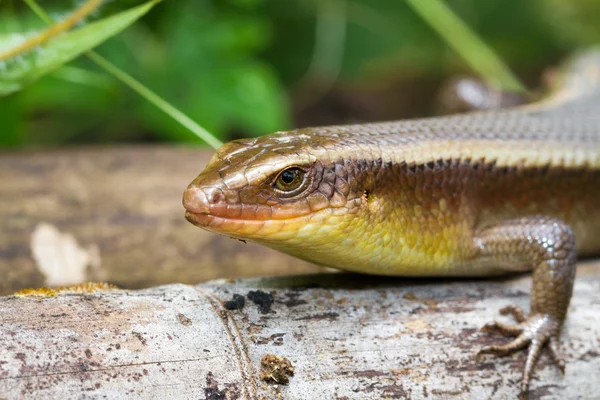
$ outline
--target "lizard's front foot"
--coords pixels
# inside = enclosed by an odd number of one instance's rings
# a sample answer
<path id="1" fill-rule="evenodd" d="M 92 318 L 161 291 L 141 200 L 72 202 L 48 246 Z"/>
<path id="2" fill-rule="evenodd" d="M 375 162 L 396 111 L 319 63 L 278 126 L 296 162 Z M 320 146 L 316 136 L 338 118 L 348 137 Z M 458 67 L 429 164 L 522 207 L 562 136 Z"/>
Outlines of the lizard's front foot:
<path id="1" fill-rule="evenodd" d="M 511 314 L 516 319 L 518 323 L 514 325 L 508 325 L 497 322 L 489 323 L 482 327 L 482 331 L 490 332 L 495 331 L 507 336 L 517 337 L 507 344 L 486 346 L 481 349 L 477 355 L 486 354 L 506 355 L 529 346 L 528 354 L 521 384 L 521 398 L 525 398 L 527 394 L 529 384 L 537 361 L 545 344 L 547 344 L 552 358 L 562 373 L 564 373 L 565 363 L 558 353 L 559 341 L 560 321 L 548 314 L 533 314 L 528 317 L 516 306 L 509 306 L 500 310 L 502 315 Z"/>
<path id="2" fill-rule="evenodd" d="M 533 278 L 531 298 L 531 314 L 527 316 L 517 307 L 511 306 L 503 309 L 501 313 L 513 315 L 518 323 L 514 325 L 507 325 L 496 322 L 485 325 L 484 330 L 488 331 L 493 330 L 516 338 L 508 344 L 496 346 L 486 346 L 478 353 L 508 354 L 516 350 L 529 347 L 521 385 L 521 398 L 525 398 L 534 369 L 543 347 L 547 344 L 553 359 L 563 372 L 565 364 L 558 354 L 560 328 L 565 318 L 572 293 L 575 276 L 576 249 L 574 232 L 567 224 L 558 219 L 541 216 L 533 216 L 508 220 L 481 230 L 475 240 L 476 248 L 483 259 L 496 261 L 505 266 L 512 266 L 513 270 L 524 269 L 528 261 L 533 269 Z"/>

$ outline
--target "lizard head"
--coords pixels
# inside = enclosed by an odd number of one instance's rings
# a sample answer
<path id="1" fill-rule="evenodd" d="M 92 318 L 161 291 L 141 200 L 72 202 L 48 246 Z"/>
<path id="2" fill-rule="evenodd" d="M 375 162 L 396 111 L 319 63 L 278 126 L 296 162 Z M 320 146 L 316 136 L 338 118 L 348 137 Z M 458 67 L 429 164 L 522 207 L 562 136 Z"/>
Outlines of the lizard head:
<path id="1" fill-rule="evenodd" d="M 255 139 L 238 140 L 226 144 L 216 152 L 205 168 L 184 191 L 183 200 L 187 220 L 198 227 L 237 239 L 253 241 L 317 264 L 361 272 L 396 273 L 399 253 L 405 262 L 404 274 L 423 273 L 424 268 L 434 265 L 431 254 L 440 254 L 447 250 L 439 237 L 458 236 L 454 230 L 438 229 L 437 216 L 433 215 L 424 224 L 423 209 L 429 210 L 420 203 L 420 199 L 443 193 L 431 181 L 435 173 L 431 168 L 417 177 L 415 164 L 392 163 L 394 152 L 405 143 L 402 135 L 397 135 L 399 146 L 382 146 L 371 137 L 388 128 L 384 125 L 363 125 L 357 137 L 349 126 L 309 128 L 287 133 L 283 132 Z M 437 192 L 430 195 L 414 188 L 424 188 Z M 408 146 L 408 153 L 420 154 Z M 413 269 L 418 264 L 422 269 Z"/>
<path id="2" fill-rule="evenodd" d="M 237 140 L 226 144 L 217 151 L 204 170 L 185 190 L 183 200 L 187 220 L 196 226 L 235 238 L 260 242 L 276 248 L 291 246 L 297 241 L 306 245 L 308 237 L 315 234 L 324 227 L 323 220 L 331 219 L 336 209 L 345 208 L 344 215 L 360 197 L 353 199 L 352 180 L 344 166 L 337 160 L 328 161 L 327 153 L 331 147 L 331 139 L 299 131 L 293 134 L 279 133 L 256 139 Z"/>

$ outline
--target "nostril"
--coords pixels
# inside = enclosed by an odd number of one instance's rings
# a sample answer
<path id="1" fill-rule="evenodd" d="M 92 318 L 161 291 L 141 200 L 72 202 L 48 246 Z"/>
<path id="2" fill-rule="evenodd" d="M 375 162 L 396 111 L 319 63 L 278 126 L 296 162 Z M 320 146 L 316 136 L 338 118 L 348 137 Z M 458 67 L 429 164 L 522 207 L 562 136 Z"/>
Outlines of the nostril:
<path id="1" fill-rule="evenodd" d="M 211 193 L 209 193 L 209 196 L 211 196 L 212 200 L 213 203 L 217 204 L 223 202 L 225 199 L 225 197 L 223 193 L 219 191 L 215 191 Z"/>
<path id="2" fill-rule="evenodd" d="M 197 188 L 189 188 L 184 191 L 183 198 L 183 204 L 184 208 L 190 212 L 197 214 L 209 214 L 209 200 L 206 195 L 203 191 Z"/>

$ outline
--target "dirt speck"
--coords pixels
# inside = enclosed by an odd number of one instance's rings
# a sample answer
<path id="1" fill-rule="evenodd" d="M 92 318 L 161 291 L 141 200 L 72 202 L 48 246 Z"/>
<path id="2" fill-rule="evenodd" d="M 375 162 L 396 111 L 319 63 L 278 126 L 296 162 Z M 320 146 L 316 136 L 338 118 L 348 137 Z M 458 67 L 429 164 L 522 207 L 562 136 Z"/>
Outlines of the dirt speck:
<path id="1" fill-rule="evenodd" d="M 301 292 L 289 292 L 285 293 L 285 295 L 288 299 L 284 302 L 285 305 L 290 308 L 295 307 L 301 305 L 307 304 L 307 301 L 303 299 L 300 299 Z"/>
<path id="2" fill-rule="evenodd" d="M 297 318 L 294 320 L 304 320 L 302 321 L 311 320 L 316 320 L 314 321 L 323 320 L 327 320 L 331 321 L 336 320 L 339 316 L 339 314 L 335 312 L 327 312 L 323 313 L 308 315 L 304 317 Z"/>
<path id="3" fill-rule="evenodd" d="M 255 291 L 248 291 L 247 297 L 258 306 L 259 310 L 262 314 L 268 314 L 271 310 L 271 306 L 274 301 L 272 294 L 266 293 L 260 290 Z"/>
<path id="4" fill-rule="evenodd" d="M 261 365 L 260 378 L 262 381 L 275 383 L 284 385 L 289 383 L 289 377 L 294 375 L 294 368 L 291 363 L 287 358 L 271 354 L 267 354 L 261 358 Z"/>
<path id="5" fill-rule="evenodd" d="M 233 384 L 224 384 L 225 388 L 219 391 L 219 385 L 211 371 L 209 372 L 206 378 L 206 387 L 204 390 L 205 396 L 204 400 L 235 400 L 239 399 L 241 394 L 240 390 L 237 385 Z"/>
<path id="6" fill-rule="evenodd" d="M 16 353 L 15 358 L 19 360 L 24 364 L 26 364 L 26 357 L 25 353 L 19 352 L 20 353 Z"/>
<path id="7" fill-rule="evenodd" d="M 409 300 L 417 300 L 417 297 L 412 292 L 408 292 L 403 295 L 403 297 L 404 299 Z"/>
<path id="8" fill-rule="evenodd" d="M 243 308 L 245 304 L 245 298 L 241 295 L 237 294 L 233 294 L 232 300 L 227 301 L 223 304 L 226 309 L 229 310 L 239 310 Z"/>
<path id="9" fill-rule="evenodd" d="M 219 390 L 217 381 L 214 378 L 212 372 L 209 372 L 206 378 L 206 382 L 207 386 L 204 390 L 205 394 L 205 400 L 226 400 L 226 395 L 225 390 Z"/>
<path id="10" fill-rule="evenodd" d="M 184 315 L 184 314 L 179 313 L 178 315 L 177 313 L 177 317 L 180 323 L 185 326 L 189 326 L 192 325 L 192 320 Z"/>
<path id="11" fill-rule="evenodd" d="M 253 342 L 260 345 L 272 343 L 274 345 L 282 345 L 284 344 L 283 340 L 284 340 L 285 333 L 277 333 L 268 337 L 252 336 L 250 337 Z"/>
<path id="12" fill-rule="evenodd" d="M 136 332 L 132 332 L 135 337 L 140 341 L 142 345 L 146 346 L 147 345 L 147 341 L 146 340 L 142 334 L 143 333 Z"/>

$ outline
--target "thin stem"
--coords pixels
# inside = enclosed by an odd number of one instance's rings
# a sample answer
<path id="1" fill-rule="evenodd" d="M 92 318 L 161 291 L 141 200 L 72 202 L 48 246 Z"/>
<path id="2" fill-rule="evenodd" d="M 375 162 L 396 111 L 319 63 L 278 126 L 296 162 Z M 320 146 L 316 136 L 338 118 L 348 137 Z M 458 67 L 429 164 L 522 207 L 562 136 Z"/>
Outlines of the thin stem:
<path id="1" fill-rule="evenodd" d="M 114 77 L 122 82 L 168 115 L 180 124 L 185 127 L 212 147 L 216 149 L 224 144 L 194 121 L 130 75 L 123 71 L 103 57 L 93 51 L 88 51 L 86 56 Z M 51 19 L 45 11 L 39 6 L 35 0 L 24 0 L 33 11 L 42 19 L 48 23 L 52 23 Z M 154 0 L 157 2 L 162 0 Z"/>
<path id="2" fill-rule="evenodd" d="M 102 0 L 88 0 L 88 1 L 66 18 L 59 22 L 52 25 L 45 30 L 31 37 L 19 45 L 1 52 L 0 53 L 0 61 L 11 58 L 17 55 L 25 52 L 43 44 L 53 37 L 68 30 L 92 12 L 101 4 Z"/>
<path id="3" fill-rule="evenodd" d="M 35 14 L 45 22 L 52 25 L 53 21 L 45 11 L 39 6 L 35 0 L 24 0 L 26 4 L 30 7 Z"/>
<path id="4" fill-rule="evenodd" d="M 216 149 L 220 147 L 223 143 L 217 139 L 211 134 L 187 116 L 134 78 L 111 63 L 105 58 L 94 52 L 91 51 L 85 54 L 94 62 L 106 71 L 124 83 L 143 97 L 163 111 L 203 140 L 212 147 Z"/>
<path id="5" fill-rule="evenodd" d="M 89 71 L 85 69 L 68 65 L 64 65 L 50 74 L 50 76 L 69 82 L 90 86 L 92 87 L 105 88 L 111 85 L 112 79 L 105 74 Z"/>
<path id="6" fill-rule="evenodd" d="M 339 75 L 344 55 L 346 38 L 347 22 L 345 2 L 338 0 L 321 0 L 317 3 L 317 10 L 315 30 L 315 44 L 311 62 L 306 73 L 294 86 L 299 87 L 298 94 L 297 107 L 301 109 L 316 102 L 331 90 Z M 310 83 L 316 78 L 319 86 Z"/>
<path id="7" fill-rule="evenodd" d="M 442 0 L 406 0 L 407 4 L 429 24 L 463 59 L 471 68 L 491 85 L 496 88 L 524 93 L 528 91 L 511 72 L 508 68 L 489 46 L 487 46 Z"/>

